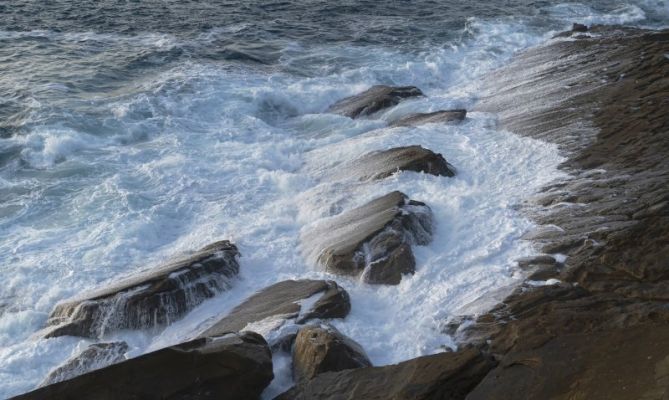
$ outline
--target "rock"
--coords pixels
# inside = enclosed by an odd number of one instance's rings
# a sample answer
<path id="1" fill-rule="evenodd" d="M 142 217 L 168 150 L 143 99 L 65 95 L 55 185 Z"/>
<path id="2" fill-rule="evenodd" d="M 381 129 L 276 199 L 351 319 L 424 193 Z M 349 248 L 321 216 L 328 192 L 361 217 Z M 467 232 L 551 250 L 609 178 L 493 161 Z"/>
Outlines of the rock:
<path id="1" fill-rule="evenodd" d="M 557 265 L 557 261 L 554 257 L 547 255 L 540 255 L 536 256 L 522 257 L 516 261 L 521 269 L 526 270 L 536 267 L 548 266 L 553 267 Z"/>
<path id="2" fill-rule="evenodd" d="M 372 114 L 383 109 L 391 107 L 396 105 L 406 98 L 423 96 L 421 90 L 412 86 L 396 87 L 381 85 L 377 85 L 357 95 L 345 98 L 337 102 L 328 108 L 327 112 L 344 115 L 351 118 L 355 118 Z"/>
<path id="3" fill-rule="evenodd" d="M 588 27 L 585 25 L 577 23 L 573 23 L 572 30 L 572 32 L 586 32 L 588 31 Z"/>
<path id="4" fill-rule="evenodd" d="M 117 363 L 125 359 L 124 355 L 130 349 L 125 341 L 116 342 L 98 343 L 92 344 L 86 349 L 74 357 L 68 360 L 62 365 L 51 371 L 47 377 L 40 385 L 40 387 L 70 379 L 79 375 Z"/>
<path id="5" fill-rule="evenodd" d="M 419 113 L 411 114 L 391 123 L 390 126 L 394 127 L 399 126 L 416 126 L 431 123 L 437 123 L 460 122 L 466 119 L 467 111 L 463 109 L 456 109 L 452 110 L 444 110 L 428 113 Z"/>
<path id="6" fill-rule="evenodd" d="M 463 399 L 466 395 L 494 365 L 492 361 L 483 356 L 477 349 L 470 348 L 457 352 L 452 352 L 420 357 L 394 365 L 379 367 L 369 367 L 322 373 L 311 380 L 299 383 L 288 391 L 278 396 L 275 400 L 384 400 L 388 399 L 399 400 L 416 400 L 439 399 L 448 400 Z"/>
<path id="7" fill-rule="evenodd" d="M 432 240 L 432 216 L 430 208 L 423 203 L 409 199 L 405 194 L 395 191 L 354 209 L 345 212 L 326 221 L 303 235 L 303 244 L 309 253 L 309 257 L 313 258 L 329 272 L 345 275 L 361 276 L 365 282 L 375 284 L 399 284 L 404 274 L 412 274 L 415 270 L 415 262 L 411 245 L 426 245 Z"/>
<path id="8" fill-rule="evenodd" d="M 207 299 L 230 287 L 232 278 L 239 274 L 238 249 L 228 241 L 220 241 L 205 247 L 191 256 L 125 279 L 79 297 L 57 305 L 48 317 L 46 337 L 69 335 L 95 337 L 111 331 L 122 329 L 138 329 L 162 325 L 178 319 L 195 306 Z"/>
<path id="9" fill-rule="evenodd" d="M 276 319 L 276 330 L 291 320 L 298 325 L 313 319 L 344 318 L 349 312 L 351 307 L 348 293 L 333 281 L 311 280 L 286 280 L 270 286 L 251 296 L 235 308 L 226 316 L 202 333 L 199 337 L 205 337 L 243 330 L 250 324 Z M 279 342 L 285 338 L 280 337 L 275 341 Z"/>
<path id="10" fill-rule="evenodd" d="M 133 399 L 161 400 L 192 399 L 226 399 L 235 400 L 258 399 L 263 390 L 273 378 L 271 353 L 264 339 L 258 334 L 250 332 L 199 339 L 162 349 L 91 372 L 66 381 L 56 383 L 16 397 L 15 400 L 61 400 L 81 398 L 100 400 Z"/>
<path id="11" fill-rule="evenodd" d="M 379 179 L 385 178 L 400 171 L 411 171 L 427 173 L 431 175 L 453 177 L 455 174 L 455 168 L 445 160 L 443 156 L 415 144 L 414 146 L 398 147 L 387 150 L 373 152 L 365 155 L 345 166 L 335 175 L 336 179 L 345 176 L 362 180 Z"/>
<path id="12" fill-rule="evenodd" d="M 320 373 L 333 372 L 362 367 L 368 367 L 372 365 L 361 346 L 356 342 L 342 334 L 334 326 L 322 324 L 306 326 L 300 329 L 295 340 L 293 352 L 293 376 L 296 381 L 310 380 Z"/>

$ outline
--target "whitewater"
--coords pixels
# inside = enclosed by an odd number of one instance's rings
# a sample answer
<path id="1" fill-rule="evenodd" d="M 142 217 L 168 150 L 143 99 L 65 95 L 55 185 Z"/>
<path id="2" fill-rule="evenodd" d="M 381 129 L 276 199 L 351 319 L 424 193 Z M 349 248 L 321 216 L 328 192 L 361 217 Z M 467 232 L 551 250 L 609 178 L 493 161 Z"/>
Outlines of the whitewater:
<path id="1" fill-rule="evenodd" d="M 498 302 L 525 277 L 514 261 L 537 252 L 522 236 L 534 227 L 524 212 L 533 206 L 526 201 L 544 186 L 565 176 L 558 168 L 563 159 L 555 146 L 499 129 L 493 114 L 470 112 L 463 124 L 389 128 L 388 123 L 411 113 L 473 107 L 478 99 L 477 79 L 505 63 L 517 51 L 546 42 L 573 22 L 652 25 L 648 13 L 669 17 L 665 2 L 624 2 L 605 12 L 580 2 L 545 6 L 538 15 L 470 17 L 443 44 L 417 43 L 413 52 L 402 46 L 304 42 L 290 39 L 256 52 L 270 51 L 273 62 L 249 62 L 252 52 L 231 62 L 219 63 L 196 56 L 228 36 L 252 28 L 243 23 L 211 28 L 189 38 L 170 33 L 121 33 L 48 30 L 0 30 L 0 62 L 13 68 L 2 73 L 3 105 L 22 103 L 22 108 L 5 115 L 0 136 L 0 372 L 0 397 L 5 398 L 34 389 L 50 371 L 95 341 L 77 337 L 40 338 L 38 334 L 54 304 L 225 238 L 235 243 L 240 249 L 240 274 L 230 290 L 206 301 L 164 330 L 115 332 L 99 339 L 127 341 L 130 357 L 190 339 L 257 290 L 284 279 L 334 279 L 350 294 L 352 307 L 349 316 L 331 323 L 363 346 L 374 365 L 390 364 L 456 347 L 444 326 L 451 318 L 482 313 Z M 355 279 L 327 274 L 316 266 L 299 238 L 325 219 L 396 189 L 431 206 L 436 225 L 432 244 L 415 247 L 416 273 L 395 286 L 370 286 Z M 371 151 L 417 144 L 442 154 L 458 171 L 453 179 L 405 171 L 381 181 L 365 182 L 331 176 L 344 163 Z M 333 102 L 379 83 L 418 86 L 428 97 L 403 102 L 371 119 L 353 119 L 323 112 Z M 116 79 L 124 72 L 96 68 L 96 59 L 113 60 L 116 51 L 140 53 L 143 73 Z M 268 399 L 292 385 L 287 355 L 275 355 L 275 380 L 264 394 Z M 33 68 L 55 71 L 52 78 L 35 82 Z M 32 52 L 30 57 L 12 61 L 13 45 Z M 59 59 L 62 49 L 78 53 L 80 57 Z M 264 335 L 271 335 L 269 326 L 250 327 Z M 82 83 L 88 90 L 68 84 L 72 79 Z"/>

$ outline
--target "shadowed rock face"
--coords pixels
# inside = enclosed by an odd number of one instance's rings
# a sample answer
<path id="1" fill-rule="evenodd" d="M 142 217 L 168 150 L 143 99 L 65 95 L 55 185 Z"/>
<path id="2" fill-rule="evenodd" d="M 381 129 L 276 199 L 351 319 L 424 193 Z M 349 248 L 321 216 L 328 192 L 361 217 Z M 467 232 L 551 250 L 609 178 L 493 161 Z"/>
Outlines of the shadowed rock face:
<path id="1" fill-rule="evenodd" d="M 356 342 L 342 334 L 335 327 L 328 325 L 310 325 L 300 329 L 295 340 L 293 352 L 293 376 L 297 382 L 311 379 L 321 373 L 371 366 L 371 363 L 361 346 Z"/>
<path id="2" fill-rule="evenodd" d="M 390 126 L 417 126 L 430 123 L 437 123 L 460 122 L 466 119 L 467 111 L 463 109 L 458 109 L 454 110 L 444 110 L 428 113 L 418 113 L 409 115 L 391 123 Z"/>
<path id="3" fill-rule="evenodd" d="M 394 106 L 406 98 L 423 96 L 423 93 L 417 88 L 412 86 L 400 87 L 394 87 L 382 85 L 377 85 L 357 95 L 340 100 L 328 108 L 327 112 L 332 113 L 339 114 L 353 118 L 369 115 L 381 110 Z"/>
<path id="4" fill-rule="evenodd" d="M 88 372 L 105 367 L 124 360 L 124 355 L 129 348 L 126 342 L 109 342 L 107 343 L 96 343 L 91 345 L 86 349 L 49 373 L 47 377 L 39 386 L 44 386 L 63 381 Z"/>
<path id="5" fill-rule="evenodd" d="M 298 325 L 311 319 L 322 318 L 344 318 L 349 312 L 351 307 L 348 293 L 333 281 L 309 280 L 287 280 L 270 286 L 251 296 L 238 306 L 230 313 L 200 335 L 200 337 L 204 337 L 243 330 L 249 324 L 272 318 L 284 320 L 294 319 Z"/>
<path id="6" fill-rule="evenodd" d="M 229 334 L 224 336 L 198 339 L 182 344 L 166 348 L 67 380 L 38 389 L 14 398 L 24 400 L 59 400 L 83 398 L 101 400 L 134 399 L 160 400 L 193 399 L 224 399 L 238 400 L 257 399 L 273 378 L 271 353 L 262 336 L 252 332 L 245 332 L 240 334 Z"/>
<path id="7" fill-rule="evenodd" d="M 411 244 L 424 245 L 431 241 L 432 225 L 431 209 L 423 203 L 411 200 L 405 194 L 396 191 L 374 200 L 362 206 L 345 212 L 332 218 L 303 236 L 303 244 L 313 254 L 317 255 L 317 262 L 330 272 L 345 275 L 362 275 L 364 282 L 376 284 L 399 284 L 403 274 L 411 274 L 416 270 Z"/>
<path id="8" fill-rule="evenodd" d="M 455 168 L 444 159 L 442 155 L 433 152 L 420 146 L 407 146 L 394 148 L 387 150 L 369 153 L 365 155 L 345 166 L 335 174 L 335 177 L 350 176 L 361 180 L 376 179 L 383 179 L 399 171 L 409 171 L 422 172 L 438 176 L 454 177 L 455 173 Z"/>
<path id="9" fill-rule="evenodd" d="M 418 400 L 435 399 L 450 400 L 463 399 L 493 365 L 491 361 L 483 356 L 478 350 L 472 348 L 456 353 L 445 353 L 417 358 L 394 365 L 379 367 L 370 367 L 323 373 L 310 380 L 299 384 L 276 398 L 278 400 L 383 400 L 389 399 L 402 400 Z"/>
<path id="10" fill-rule="evenodd" d="M 239 271 L 237 248 L 228 241 L 221 241 L 208 246 L 191 256 L 112 284 L 78 298 L 58 304 L 50 315 L 46 325 L 51 327 L 45 337 L 68 335 L 94 337 L 117 329 L 138 329 L 165 324 L 177 319 L 204 300 L 230 287 L 231 279 L 237 275 Z"/>

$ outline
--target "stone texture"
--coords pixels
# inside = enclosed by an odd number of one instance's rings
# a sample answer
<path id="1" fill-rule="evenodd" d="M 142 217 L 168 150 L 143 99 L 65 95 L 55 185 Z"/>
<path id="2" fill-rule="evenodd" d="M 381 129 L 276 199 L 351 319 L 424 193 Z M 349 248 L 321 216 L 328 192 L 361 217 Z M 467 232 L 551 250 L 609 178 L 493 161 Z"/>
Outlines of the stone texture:
<path id="1" fill-rule="evenodd" d="M 312 319 L 343 318 L 349 313 L 351 307 L 348 293 L 333 281 L 311 280 L 287 280 L 270 286 L 251 296 L 235 308 L 231 312 L 202 333 L 200 337 L 205 337 L 243 330 L 248 324 L 262 321 L 271 318 L 277 318 L 281 320 L 294 319 L 298 325 Z M 309 299 L 313 300 L 313 304 L 302 305 L 302 303 L 311 303 Z M 313 296 L 319 296 L 316 300 Z"/>
<path id="2" fill-rule="evenodd" d="M 365 282 L 376 284 L 398 284 L 404 274 L 412 274 L 415 270 L 415 263 L 411 245 L 425 245 L 431 241 L 432 223 L 431 209 L 423 203 L 411 200 L 405 194 L 395 191 L 334 217 L 303 235 L 304 246 L 316 258 L 316 262 L 330 272 L 345 275 L 361 276 Z"/>
<path id="3" fill-rule="evenodd" d="M 331 325 L 307 325 L 300 329 L 295 340 L 293 351 L 293 377 L 297 382 L 312 379 L 317 375 L 326 372 L 333 372 L 362 367 L 370 367 L 371 363 L 361 346 L 356 342 L 344 335 Z"/>
<path id="4" fill-rule="evenodd" d="M 188 257 L 108 285 L 80 297 L 58 304 L 48 317 L 46 338 L 67 335 L 94 337 L 119 329 L 139 329 L 166 324 L 179 318 L 196 305 L 230 287 L 232 278 L 238 274 L 239 268 L 237 258 L 239 254 L 237 248 L 228 241 L 220 241 L 206 247 Z"/>
<path id="5" fill-rule="evenodd" d="M 98 343 L 92 344 L 86 349 L 72 358 L 68 360 L 62 365 L 51 371 L 47 377 L 40 385 L 40 387 L 70 379 L 82 374 L 111 365 L 124 360 L 124 355 L 129 349 L 127 342 L 108 342 L 104 343 Z"/>
<path id="6" fill-rule="evenodd" d="M 377 85 L 357 95 L 345 98 L 330 106 L 327 112 L 338 114 L 354 118 L 370 115 L 379 111 L 396 105 L 406 98 L 422 96 L 424 95 L 418 88 L 411 86 L 397 87 L 381 85 Z"/>
<path id="7" fill-rule="evenodd" d="M 390 126 L 417 126 L 432 123 L 451 123 L 463 121 L 466 117 L 467 111 L 463 109 L 457 109 L 453 110 L 444 110 L 427 113 L 419 113 L 411 114 L 401 118 L 398 120 L 391 123 Z"/>
<path id="8" fill-rule="evenodd" d="M 334 176 L 340 178 L 344 176 L 362 180 L 382 179 L 392 175 L 400 171 L 411 171 L 427 173 L 431 175 L 453 177 L 455 174 L 455 168 L 446 161 L 442 155 L 434 152 L 421 146 L 415 145 L 414 146 L 398 147 L 366 154 L 361 157 L 342 167 Z"/>
<path id="9" fill-rule="evenodd" d="M 379 367 L 370 367 L 323 373 L 310 380 L 297 385 L 293 388 L 277 397 L 276 400 L 385 400 L 389 399 L 400 400 L 425 400 L 429 399 L 456 400 L 464 399 L 467 393 L 480 381 L 483 376 L 494 364 L 473 347 L 456 353 L 444 353 L 417 358 L 394 365 Z"/>
<path id="10" fill-rule="evenodd" d="M 18 400 L 65 400 L 82 398 L 100 400 L 132 399 L 161 400 L 192 399 L 222 399 L 237 400 L 257 399 L 273 378 L 271 354 L 267 344 L 261 336 L 252 332 L 246 332 L 239 334 L 231 334 L 219 337 L 203 338 L 153 352 L 85 374 L 69 380 L 46 386 L 14 398 Z"/>

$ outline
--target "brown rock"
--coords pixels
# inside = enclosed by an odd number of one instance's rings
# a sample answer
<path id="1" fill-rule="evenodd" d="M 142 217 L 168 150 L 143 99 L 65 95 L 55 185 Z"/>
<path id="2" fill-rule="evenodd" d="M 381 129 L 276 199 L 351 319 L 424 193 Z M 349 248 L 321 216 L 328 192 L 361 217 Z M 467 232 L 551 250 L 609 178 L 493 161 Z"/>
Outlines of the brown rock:
<path id="1" fill-rule="evenodd" d="M 384 400 L 388 399 L 401 400 L 424 400 L 431 399 L 454 400 L 464 399 L 466 395 L 494 365 L 491 361 L 482 355 L 477 349 L 469 348 L 456 353 L 444 353 L 428 356 L 420 357 L 394 365 L 379 367 L 369 367 L 323 373 L 309 381 L 299 384 L 276 398 L 278 400 Z"/>
<path id="2" fill-rule="evenodd" d="M 466 118 L 467 111 L 463 109 L 457 109 L 453 110 L 444 110 L 428 113 L 419 113 L 411 114 L 391 123 L 390 126 L 417 126 L 432 123 L 438 123 L 461 122 Z"/>
<path id="3" fill-rule="evenodd" d="M 65 400 L 82 398 L 100 400 L 133 399 L 159 400 L 194 399 L 222 399 L 238 400 L 257 399 L 273 378 L 271 354 L 267 344 L 261 336 L 252 332 L 245 332 L 217 337 L 197 339 L 189 342 L 159 350 L 88 373 L 69 380 L 56 383 L 16 397 L 15 400 Z"/>
<path id="4" fill-rule="evenodd" d="M 296 381 L 310 380 L 320 373 L 340 371 L 350 369 L 371 366 L 371 363 L 361 346 L 356 342 L 342 334 L 335 327 L 328 325 L 309 325 L 300 329 L 296 338 L 293 351 L 293 375 Z"/>
<path id="5" fill-rule="evenodd" d="M 446 161 L 441 154 L 436 153 L 417 145 L 412 146 L 398 147 L 387 150 L 373 152 L 366 154 L 342 168 L 335 176 L 340 178 L 345 176 L 363 180 L 378 179 L 382 179 L 392 175 L 400 171 L 409 171 L 422 172 L 438 176 L 444 176 L 451 177 L 455 175 L 455 168 Z"/>
<path id="6" fill-rule="evenodd" d="M 344 115 L 353 118 L 369 115 L 379 111 L 396 105 L 406 98 L 423 96 L 423 93 L 417 88 L 412 86 L 396 87 L 381 85 L 377 85 L 357 95 L 343 99 L 330 106 L 327 112 Z"/>
<path id="7" fill-rule="evenodd" d="M 309 320 L 319 318 L 343 318 L 349 313 L 351 305 L 347 292 L 333 281 L 309 280 L 287 280 L 270 286 L 251 296 L 211 327 L 202 333 L 199 337 L 205 337 L 243 330 L 248 324 L 257 322 L 274 317 L 284 320 L 294 319 L 296 324 L 301 324 Z M 301 304 L 308 299 L 315 301 L 309 305 L 308 309 Z M 317 300 L 313 298 L 319 296 Z"/>
<path id="8" fill-rule="evenodd" d="M 364 282 L 376 284 L 399 284 L 403 274 L 414 273 L 415 263 L 410 244 L 425 245 L 431 241 L 432 223 L 431 210 L 423 203 L 411 200 L 402 192 L 391 192 L 364 205 L 335 216 L 320 226 L 306 233 L 303 237 L 305 248 L 309 250 L 311 255 L 316 255 L 317 262 L 330 272 L 346 275 L 362 275 Z"/>
<path id="9" fill-rule="evenodd" d="M 230 287 L 231 281 L 239 272 L 238 255 L 237 248 L 228 241 L 220 241 L 205 247 L 191 256 L 125 279 L 79 297 L 56 305 L 47 322 L 48 329 L 45 337 L 53 337 L 67 335 L 94 337 L 119 329 L 138 329 L 163 325 L 175 320 L 206 299 L 211 297 Z"/>

